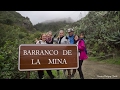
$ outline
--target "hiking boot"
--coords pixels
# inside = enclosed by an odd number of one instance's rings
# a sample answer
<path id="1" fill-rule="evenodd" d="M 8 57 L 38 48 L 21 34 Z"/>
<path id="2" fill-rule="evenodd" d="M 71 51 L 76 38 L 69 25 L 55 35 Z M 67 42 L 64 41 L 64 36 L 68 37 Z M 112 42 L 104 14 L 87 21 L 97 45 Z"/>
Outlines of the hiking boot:
<path id="1" fill-rule="evenodd" d="M 44 77 L 41 79 L 46 79 Z"/>
<path id="2" fill-rule="evenodd" d="M 74 76 L 74 74 L 72 74 L 71 77 L 72 79 Z"/>
<path id="3" fill-rule="evenodd" d="M 63 70 L 64 77 L 66 78 L 66 70 Z"/>
<path id="4" fill-rule="evenodd" d="M 51 79 L 54 79 L 55 77 L 56 76 L 52 76 Z"/>
<path id="5" fill-rule="evenodd" d="M 44 79 L 44 77 L 40 78 L 38 79 Z"/>
<path id="6" fill-rule="evenodd" d="M 84 79 L 84 77 L 80 77 L 80 79 Z"/>
<path id="7" fill-rule="evenodd" d="M 67 79 L 71 79 L 71 75 L 69 75 L 68 74 Z"/>

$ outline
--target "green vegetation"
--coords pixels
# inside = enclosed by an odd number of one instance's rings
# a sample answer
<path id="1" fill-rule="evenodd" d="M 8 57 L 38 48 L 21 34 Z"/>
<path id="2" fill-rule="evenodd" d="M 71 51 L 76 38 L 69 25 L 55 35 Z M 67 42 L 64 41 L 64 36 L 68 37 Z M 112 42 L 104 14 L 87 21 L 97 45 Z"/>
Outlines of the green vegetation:
<path id="1" fill-rule="evenodd" d="M 35 38 L 39 38 L 40 34 L 44 32 L 50 31 L 57 32 L 57 30 L 61 29 L 62 28 L 66 30 L 67 28 L 72 27 L 74 28 L 76 34 L 79 34 L 80 32 L 84 32 L 86 38 L 85 38 L 88 51 L 90 57 L 95 57 L 91 59 L 93 60 L 102 61 L 109 63 L 119 64 L 120 66 L 120 59 L 119 55 L 120 51 L 120 11 L 95 11 L 89 12 L 89 14 L 87 16 L 76 22 L 72 23 L 61 22 L 45 24 L 38 24 L 34 26 L 32 24 L 28 17 L 24 17 L 22 16 L 18 13 L 14 11 L 0 11 L 0 74 L 0 78 L 7 79 L 25 79 L 27 74 L 26 72 L 22 72 L 18 71 L 18 48 L 20 44 L 29 44 L 34 43 Z M 33 79 L 37 77 L 38 77 L 36 72 L 31 72 L 31 74 L 30 78 Z M 54 75 L 56 76 L 56 72 L 57 71 L 53 70 Z M 45 78 L 48 78 L 47 74 L 45 72 Z"/>
<path id="2" fill-rule="evenodd" d="M 64 79 L 65 78 L 63 73 L 61 69 L 59 75 L 60 73 L 60 77 L 57 75 L 57 70 L 52 70 L 52 72 L 56 79 L 61 79 L 61 78 Z M 30 79 L 38 79 L 38 75 L 37 71 L 31 71 L 30 74 Z M 44 79 L 50 79 L 50 78 L 46 71 L 44 71 Z"/>
<path id="3" fill-rule="evenodd" d="M 93 12 L 89 12 L 89 14 L 85 17 L 78 21 L 74 23 L 73 24 L 72 26 L 74 27 L 76 35 L 77 34 L 81 33 L 79 32 L 84 32 L 85 34 L 85 38 L 87 47 L 89 54 L 89 56 L 97 57 L 101 59 L 107 59 L 112 57 L 116 57 L 119 56 L 120 50 L 120 46 L 119 48 L 120 44 L 120 12 L 118 11 L 91 11 Z"/>
<path id="4" fill-rule="evenodd" d="M 52 72 L 56 79 L 60 79 L 60 78 L 64 79 L 65 77 L 64 78 L 63 73 L 61 69 L 60 72 L 60 77 L 58 77 L 57 72 L 57 70 L 52 70 Z M 45 72 L 44 78 L 46 79 L 50 79 L 50 78 L 46 71 Z"/>
<path id="5" fill-rule="evenodd" d="M 3 33 L 0 33 L 0 39 L 1 37 L 0 42 L 0 63 L 1 61 L 0 66 L 0 70 L 2 74 L 1 73 L 0 78 L 16 78 L 14 79 L 20 78 L 24 78 L 26 77 L 24 73 L 25 72 L 19 72 L 18 69 L 18 65 L 17 67 L 18 61 L 18 53 L 19 49 L 18 51 L 19 48 L 18 48 L 20 44 L 29 44 L 34 43 L 34 39 L 36 36 L 36 32 L 35 34 L 31 34 L 23 28 L 17 27 L 18 26 L 13 26 L 2 24 L 0 24 L 0 31 Z M 4 73 L 5 72 L 7 73 Z"/>
<path id="6" fill-rule="evenodd" d="M 0 23 L 10 25 L 18 26 L 26 28 L 28 31 L 34 31 L 33 26 L 29 18 L 27 17 L 20 16 L 22 15 L 14 11 L 0 11 Z"/>
<path id="7" fill-rule="evenodd" d="M 103 63 L 107 63 L 112 64 L 120 65 L 120 57 L 112 58 L 111 58 L 104 60 L 99 60 L 98 58 L 94 57 L 89 57 L 89 60 L 98 62 L 98 61 Z"/>

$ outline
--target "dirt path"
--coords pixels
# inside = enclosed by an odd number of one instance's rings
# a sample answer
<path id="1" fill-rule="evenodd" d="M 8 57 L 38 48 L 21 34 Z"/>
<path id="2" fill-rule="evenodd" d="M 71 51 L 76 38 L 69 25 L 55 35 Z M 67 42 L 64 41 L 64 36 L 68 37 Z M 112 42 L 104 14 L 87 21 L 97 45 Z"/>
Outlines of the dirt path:
<path id="1" fill-rule="evenodd" d="M 109 64 L 101 62 L 88 60 L 85 60 L 83 63 L 82 68 L 85 80 L 86 79 L 120 79 L 120 65 Z M 60 77 L 56 77 L 56 79 L 68 79 L 64 76 L 63 71 L 64 70 L 60 70 L 62 74 Z M 77 71 L 74 77 L 74 78 L 71 79 L 80 79 L 78 71 Z M 67 71 L 66 74 L 67 76 Z"/>
<path id="2" fill-rule="evenodd" d="M 82 67 L 84 75 L 84 78 L 87 79 L 120 79 L 120 65 L 109 64 L 93 61 L 87 60 L 83 62 L 83 66 Z M 79 79 L 79 77 L 78 70 L 74 78 L 72 79 Z"/>

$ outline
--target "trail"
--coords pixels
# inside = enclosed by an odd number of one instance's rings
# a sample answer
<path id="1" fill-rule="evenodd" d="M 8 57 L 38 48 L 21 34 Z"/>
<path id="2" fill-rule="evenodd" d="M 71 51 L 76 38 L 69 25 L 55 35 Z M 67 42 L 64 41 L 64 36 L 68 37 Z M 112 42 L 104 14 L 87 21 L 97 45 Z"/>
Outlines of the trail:
<path id="1" fill-rule="evenodd" d="M 109 64 L 95 61 L 87 60 L 86 59 L 83 63 L 82 70 L 83 70 L 84 78 L 87 79 L 120 79 L 120 65 Z M 79 76 L 78 72 L 77 70 L 75 77 L 72 79 L 80 79 Z"/>
<path id="2" fill-rule="evenodd" d="M 84 79 L 120 79 L 120 65 L 109 64 L 101 62 L 88 60 L 85 60 L 83 63 L 82 68 L 84 76 Z M 71 79 L 80 79 L 78 71 L 77 71 L 74 77 L 74 78 Z M 67 79 L 62 77 L 61 77 L 60 79 Z M 66 74 L 67 76 L 67 71 Z"/>

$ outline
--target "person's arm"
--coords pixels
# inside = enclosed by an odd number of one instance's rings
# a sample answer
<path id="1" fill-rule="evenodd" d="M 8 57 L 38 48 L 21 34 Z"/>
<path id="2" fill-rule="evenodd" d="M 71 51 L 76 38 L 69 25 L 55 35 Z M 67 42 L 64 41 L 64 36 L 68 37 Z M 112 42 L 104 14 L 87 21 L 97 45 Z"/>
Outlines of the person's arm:
<path id="1" fill-rule="evenodd" d="M 85 45 L 83 40 L 80 40 L 78 43 L 78 48 L 81 52 L 82 51 L 85 49 Z"/>
<path id="2" fill-rule="evenodd" d="M 66 43 L 64 44 L 69 44 L 70 43 L 69 40 L 66 39 L 64 42 Z"/>
<path id="3" fill-rule="evenodd" d="M 36 44 L 40 44 L 41 41 L 39 39 L 36 43 Z"/>
<path id="4" fill-rule="evenodd" d="M 53 39 L 56 37 L 57 33 L 52 37 L 52 43 L 55 42 L 57 43 L 57 40 Z"/>
<path id="5" fill-rule="evenodd" d="M 55 38 L 57 34 L 57 33 L 52 37 Z"/>
<path id="6" fill-rule="evenodd" d="M 68 37 L 66 35 L 65 39 L 65 41 L 66 39 L 65 44 L 70 44 Z"/>
<path id="7" fill-rule="evenodd" d="M 70 44 L 70 42 L 68 38 L 67 40 L 67 44 Z"/>
<path id="8" fill-rule="evenodd" d="M 53 35 L 56 36 L 52 38 L 52 44 L 53 42 L 58 43 L 58 40 L 54 38 L 57 36 Z"/>

